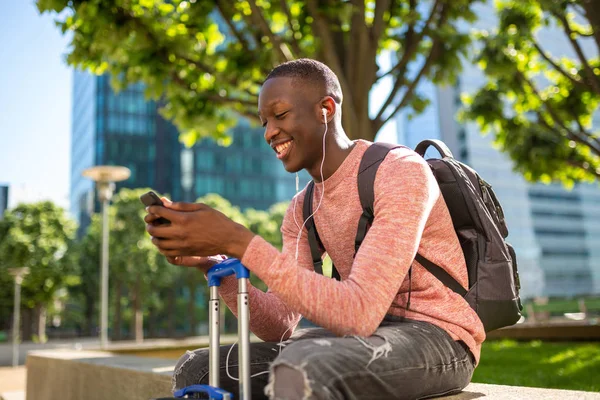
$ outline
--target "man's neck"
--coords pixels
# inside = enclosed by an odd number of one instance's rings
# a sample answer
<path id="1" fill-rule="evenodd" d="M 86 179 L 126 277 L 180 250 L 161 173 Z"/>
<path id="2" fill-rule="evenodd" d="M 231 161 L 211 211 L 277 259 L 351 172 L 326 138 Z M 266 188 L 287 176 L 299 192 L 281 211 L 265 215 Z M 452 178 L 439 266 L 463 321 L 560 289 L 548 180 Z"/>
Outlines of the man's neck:
<path id="1" fill-rule="evenodd" d="M 354 142 L 347 137 L 342 128 L 333 130 L 327 134 L 326 143 L 325 160 L 323 166 L 323 179 L 325 180 L 332 176 L 341 165 L 352 150 L 355 144 Z M 321 182 L 321 161 L 313 169 L 308 171 L 314 181 L 318 183 Z"/>

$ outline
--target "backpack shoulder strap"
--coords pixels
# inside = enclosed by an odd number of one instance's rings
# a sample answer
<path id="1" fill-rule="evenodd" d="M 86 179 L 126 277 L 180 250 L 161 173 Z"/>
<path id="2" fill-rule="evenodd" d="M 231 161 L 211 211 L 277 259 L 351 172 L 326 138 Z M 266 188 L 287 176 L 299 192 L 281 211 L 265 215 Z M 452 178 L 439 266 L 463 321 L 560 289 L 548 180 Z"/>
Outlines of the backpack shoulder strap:
<path id="1" fill-rule="evenodd" d="M 357 252 L 367 233 L 368 229 L 374 218 L 374 183 L 377 171 L 380 165 L 390 151 L 395 148 L 404 147 L 399 145 L 377 142 L 368 147 L 361 160 L 358 173 L 358 190 L 363 212 L 359 220 L 358 228 L 355 243 L 355 253 Z"/>
<path id="2" fill-rule="evenodd" d="M 323 274 L 321 253 L 320 248 L 325 249 L 319 237 L 314 220 L 312 215 L 313 205 L 314 181 L 311 180 L 308 185 L 305 194 L 303 206 L 303 221 L 306 221 L 305 226 L 307 230 L 309 246 L 310 247 L 315 273 Z M 340 274 L 333 264 L 332 267 L 332 279 L 341 280 Z"/>
<path id="3" fill-rule="evenodd" d="M 368 229 L 374 218 L 374 183 L 376 174 L 379 167 L 386 156 L 392 149 L 404 146 L 390 144 L 377 142 L 372 144 L 364 153 L 359 169 L 358 178 L 358 187 L 361 204 L 363 208 L 363 213 L 360 218 L 355 243 L 355 253 L 357 252 L 367 233 Z M 417 253 L 415 258 L 422 266 L 453 291 L 463 296 L 468 292 L 450 275 L 445 270 L 429 260 Z M 444 157 L 448 155 L 443 153 L 445 147 L 438 147 L 440 143 L 426 143 L 433 144 L 437 148 Z M 421 146 L 421 150 L 424 154 L 427 146 Z M 409 276 L 411 271 L 412 267 L 409 271 Z"/>
<path id="4" fill-rule="evenodd" d="M 314 187 L 314 182 L 310 181 L 307 187 L 305 194 L 303 208 L 303 218 L 308 235 L 308 239 L 312 257 L 315 272 L 322 274 L 322 261 L 319 246 L 320 241 L 317 237 L 316 229 L 314 224 L 314 220 L 312 216 L 312 207 Z"/>

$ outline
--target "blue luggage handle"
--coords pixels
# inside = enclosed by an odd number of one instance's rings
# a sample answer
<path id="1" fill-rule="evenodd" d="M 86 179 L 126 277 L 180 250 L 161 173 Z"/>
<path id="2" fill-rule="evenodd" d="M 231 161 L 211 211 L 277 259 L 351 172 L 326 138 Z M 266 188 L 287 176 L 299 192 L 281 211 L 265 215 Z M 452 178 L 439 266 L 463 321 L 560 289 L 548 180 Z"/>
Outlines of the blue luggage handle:
<path id="1" fill-rule="evenodd" d="M 220 286 L 222 278 L 235 274 L 237 279 L 245 278 L 249 278 L 250 274 L 248 269 L 244 266 L 242 264 L 240 260 L 234 258 L 230 258 L 215 265 L 209 269 L 207 274 L 209 287 Z"/>
<path id="2" fill-rule="evenodd" d="M 241 261 L 234 258 L 230 258 L 219 263 L 210 268 L 207 273 L 208 286 L 211 288 L 211 302 L 215 298 L 218 304 L 218 296 L 216 287 L 220 286 L 222 278 L 235 274 L 238 280 L 244 278 L 249 279 L 250 274 L 248 269 L 242 265 Z M 202 385 L 199 384 L 186 387 L 175 392 L 174 395 L 177 398 L 184 398 L 187 394 L 202 393 L 208 393 L 210 400 L 233 400 L 233 394 L 217 387 L 210 385 Z M 245 397 L 250 398 L 249 387 L 249 382 L 247 382 L 248 387 L 243 389 L 240 379 L 240 392 L 243 390 Z M 240 292 L 238 292 L 238 303 L 241 303 Z M 216 334 L 218 346 L 218 329 Z M 240 344 L 240 360 L 242 346 Z M 249 372 L 249 364 L 245 367 Z M 218 348 L 216 358 L 218 361 Z M 218 363 L 215 368 L 218 370 Z M 247 310 L 246 312 L 246 322 L 247 320 Z M 249 345 L 247 342 L 245 348 Z M 213 368 L 211 365 L 211 372 Z M 247 292 L 245 294 L 247 298 Z"/>
<path id="3" fill-rule="evenodd" d="M 179 390 L 174 393 L 175 398 L 184 398 L 187 394 L 202 393 L 207 393 L 210 399 L 218 400 L 222 400 L 226 398 L 233 399 L 233 395 L 230 393 L 224 390 L 207 385 L 199 385 L 192 385 Z M 225 397 L 227 395 L 230 397 Z"/>

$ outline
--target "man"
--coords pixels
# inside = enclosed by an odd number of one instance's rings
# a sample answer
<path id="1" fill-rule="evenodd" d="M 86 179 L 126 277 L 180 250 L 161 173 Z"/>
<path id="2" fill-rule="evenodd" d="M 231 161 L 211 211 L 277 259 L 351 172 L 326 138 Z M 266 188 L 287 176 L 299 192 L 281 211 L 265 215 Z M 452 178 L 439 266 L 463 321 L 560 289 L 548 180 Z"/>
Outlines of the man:
<path id="1" fill-rule="evenodd" d="M 467 287 L 467 274 L 464 257 L 448 211 L 436 181 L 425 161 L 410 149 L 402 148 L 392 149 L 379 168 L 375 181 L 374 221 L 356 255 L 353 244 L 362 210 L 357 189 L 357 175 L 361 157 L 371 143 L 362 140 L 350 141 L 341 124 L 342 94 L 337 77 L 327 66 L 314 60 L 302 59 L 278 65 L 267 77 L 259 96 L 259 115 L 265 129 L 265 139 L 289 173 L 307 169 L 314 181 L 314 221 L 323 244 L 341 276 L 341 282 L 314 273 L 302 212 L 304 190 L 294 197 L 282 224 L 283 248 L 281 252 L 245 228 L 205 205 L 167 202 L 165 207 L 149 207 L 146 226 L 156 246 L 172 263 L 206 269 L 215 262 L 209 256 L 222 254 L 237 258 L 270 287 L 267 294 L 253 287 L 250 291 L 250 328 L 264 343 L 253 344 L 251 349 L 254 398 L 264 395 L 276 399 L 412 399 L 452 393 L 465 387 L 469 382 L 485 336 L 481 321 L 464 299 L 442 284 L 414 260 L 417 252 L 443 268 L 461 284 Z M 185 354 L 178 362 L 174 375 L 174 388 L 208 382 L 208 357 L 205 349 Z M 235 314 L 237 282 L 231 276 L 223 281 L 219 294 Z M 294 331 L 302 315 L 323 328 Z M 237 383 L 224 376 L 222 387 L 236 393 Z M 155 226 L 151 223 L 158 217 L 166 217 L 172 225 Z M 221 365 L 237 372 L 235 356 L 225 366 L 226 350 Z"/>

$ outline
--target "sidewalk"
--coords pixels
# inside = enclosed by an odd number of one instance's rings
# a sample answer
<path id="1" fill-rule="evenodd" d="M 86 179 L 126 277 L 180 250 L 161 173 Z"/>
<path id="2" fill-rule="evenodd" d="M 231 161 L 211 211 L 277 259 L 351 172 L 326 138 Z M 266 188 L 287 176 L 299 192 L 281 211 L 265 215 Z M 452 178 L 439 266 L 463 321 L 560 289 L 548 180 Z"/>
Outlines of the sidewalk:
<path id="1" fill-rule="evenodd" d="M 10 367 L 0 367 L 0 397 L 4 400 L 25 400 L 26 378 L 26 369 L 23 365 L 16 368 Z"/>

